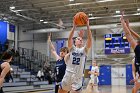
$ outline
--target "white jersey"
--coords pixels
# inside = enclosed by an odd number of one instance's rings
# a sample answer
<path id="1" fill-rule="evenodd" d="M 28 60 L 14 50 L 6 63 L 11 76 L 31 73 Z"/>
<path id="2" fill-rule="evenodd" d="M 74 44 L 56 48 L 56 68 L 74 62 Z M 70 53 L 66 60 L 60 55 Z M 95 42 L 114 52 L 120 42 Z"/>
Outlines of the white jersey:
<path id="1" fill-rule="evenodd" d="M 95 72 L 99 73 L 99 69 L 98 66 L 92 66 L 91 71 L 95 73 Z M 90 78 L 93 79 L 96 77 L 98 77 L 93 74 L 92 75 L 91 73 Z"/>
<path id="2" fill-rule="evenodd" d="M 66 71 L 68 71 L 75 74 L 80 77 L 84 76 L 83 75 L 84 67 L 85 67 L 86 57 L 85 47 L 79 48 L 78 48 L 74 46 L 73 46 L 71 50 L 70 51 L 70 56 L 67 63 Z"/>

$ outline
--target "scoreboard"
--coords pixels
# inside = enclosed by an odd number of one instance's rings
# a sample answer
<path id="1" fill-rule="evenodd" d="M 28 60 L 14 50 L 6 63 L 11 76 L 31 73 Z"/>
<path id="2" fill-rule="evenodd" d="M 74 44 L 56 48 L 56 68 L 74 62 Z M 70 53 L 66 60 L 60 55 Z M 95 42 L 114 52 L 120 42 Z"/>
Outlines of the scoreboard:
<path id="1" fill-rule="evenodd" d="M 120 34 L 105 34 L 104 39 L 105 39 L 104 42 L 105 54 L 126 54 L 130 53 L 130 45 L 125 36 L 124 37 L 124 33 Z"/>
<path id="2" fill-rule="evenodd" d="M 15 25 L 11 24 L 9 24 L 9 32 L 15 32 Z"/>

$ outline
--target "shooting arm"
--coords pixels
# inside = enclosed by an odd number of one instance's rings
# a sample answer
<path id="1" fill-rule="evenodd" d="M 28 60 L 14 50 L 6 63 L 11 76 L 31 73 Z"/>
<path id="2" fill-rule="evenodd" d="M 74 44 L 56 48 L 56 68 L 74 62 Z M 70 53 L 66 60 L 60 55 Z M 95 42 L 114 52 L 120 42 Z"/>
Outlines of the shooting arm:
<path id="1" fill-rule="evenodd" d="M 87 40 L 86 47 L 86 51 L 88 54 L 88 50 L 91 48 L 92 44 L 92 35 L 89 25 L 89 19 L 87 22 Z"/>
<path id="2" fill-rule="evenodd" d="M 136 79 L 136 71 L 134 63 L 135 60 L 133 58 L 132 63 L 132 74 L 134 79 Z"/>

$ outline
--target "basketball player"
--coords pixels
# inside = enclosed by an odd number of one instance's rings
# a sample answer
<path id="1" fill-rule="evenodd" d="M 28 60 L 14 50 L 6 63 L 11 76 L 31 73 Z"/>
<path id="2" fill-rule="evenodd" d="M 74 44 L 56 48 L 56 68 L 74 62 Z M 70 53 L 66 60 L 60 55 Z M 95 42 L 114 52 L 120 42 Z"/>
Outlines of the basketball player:
<path id="1" fill-rule="evenodd" d="M 135 57 L 135 61 L 137 64 L 138 66 L 140 63 L 140 42 L 139 41 L 135 41 L 135 40 L 132 35 L 134 35 L 132 32 L 132 31 L 128 25 L 128 23 L 124 20 L 123 13 L 120 20 L 121 20 L 121 23 L 125 33 L 125 35 L 132 48 L 134 49 Z M 140 89 L 140 84 L 139 79 L 140 81 L 140 76 L 138 76 L 138 80 L 137 78 L 136 80 L 134 76 L 135 85 L 133 89 L 132 88 L 132 93 L 137 93 L 138 89 Z M 137 68 L 139 75 L 140 75 L 139 71 L 140 69 L 140 68 Z M 135 64 L 135 69 L 137 67 Z"/>
<path id="2" fill-rule="evenodd" d="M 10 50 L 7 50 L 7 51 L 3 53 L 0 61 L 0 85 L 1 89 L 0 87 L 0 93 L 4 93 L 2 88 L 4 80 L 5 77 L 10 70 L 10 64 L 9 64 L 11 61 L 14 55 L 14 52 Z"/>
<path id="3" fill-rule="evenodd" d="M 88 84 L 86 89 L 86 93 L 95 93 L 99 93 L 98 88 L 98 79 L 99 73 L 99 69 L 95 60 L 92 62 L 92 66 L 91 71 L 88 72 L 89 75 L 90 73 L 90 80 Z M 93 92 L 93 91 L 94 91 L 95 92 Z"/>
<path id="4" fill-rule="evenodd" d="M 68 52 L 68 48 L 66 47 L 61 48 L 60 51 L 60 55 L 57 54 L 55 49 L 52 43 L 50 37 L 51 39 L 51 33 L 49 37 L 48 36 L 48 40 L 51 50 L 51 51 L 54 56 L 56 60 L 56 65 L 54 70 L 55 74 L 55 83 L 56 81 L 55 88 L 55 93 L 59 93 L 58 92 L 59 85 L 63 78 L 64 74 L 65 74 L 66 66 L 64 59 L 65 56 Z"/>
<path id="5" fill-rule="evenodd" d="M 139 70 L 140 66 L 140 65 L 137 61 L 136 59 L 135 61 L 135 57 L 132 61 L 132 70 L 133 80 L 129 81 L 132 83 L 134 82 L 134 87 L 132 89 L 132 93 L 137 93 L 137 92 L 140 88 L 140 77 L 139 79 L 140 72 L 140 68 Z"/>
<path id="6" fill-rule="evenodd" d="M 62 81 L 61 86 L 59 89 L 59 93 L 68 93 L 69 90 L 70 92 L 71 93 L 81 93 L 82 88 L 83 78 L 84 67 L 86 59 L 87 54 L 92 45 L 92 35 L 89 25 L 89 20 L 87 20 L 87 42 L 85 46 L 83 46 L 83 39 L 81 37 L 77 37 L 74 42 L 74 45 L 73 42 L 73 38 L 74 32 L 76 28 L 75 22 L 73 22 L 73 27 L 69 35 L 68 42 L 68 47 L 70 51 L 65 57 L 65 61 L 67 66 L 66 67 L 66 72 Z"/>
<path id="7" fill-rule="evenodd" d="M 132 93 L 135 93 L 139 90 L 137 89 L 140 89 L 140 85 L 138 85 L 139 83 L 139 79 L 140 69 L 139 71 L 140 65 L 136 59 L 134 58 L 132 61 L 132 68 L 133 80 L 129 81 L 132 82 L 136 83 L 135 84 L 135 85 L 132 90 Z M 127 20 L 125 21 L 126 25 L 130 31 L 132 35 L 136 40 L 137 38 L 137 44 L 140 45 L 140 36 L 130 28 L 129 24 L 129 20 Z"/>

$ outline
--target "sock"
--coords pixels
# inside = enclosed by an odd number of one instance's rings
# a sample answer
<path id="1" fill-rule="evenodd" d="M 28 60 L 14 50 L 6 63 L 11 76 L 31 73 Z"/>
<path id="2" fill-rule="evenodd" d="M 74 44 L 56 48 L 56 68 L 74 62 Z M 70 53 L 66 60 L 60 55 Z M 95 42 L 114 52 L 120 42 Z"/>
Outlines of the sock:
<path id="1" fill-rule="evenodd" d="M 0 88 L 0 93 L 5 93 L 3 91 L 3 87 Z"/>
<path id="2" fill-rule="evenodd" d="M 59 85 L 55 85 L 55 93 L 58 93 Z"/>

